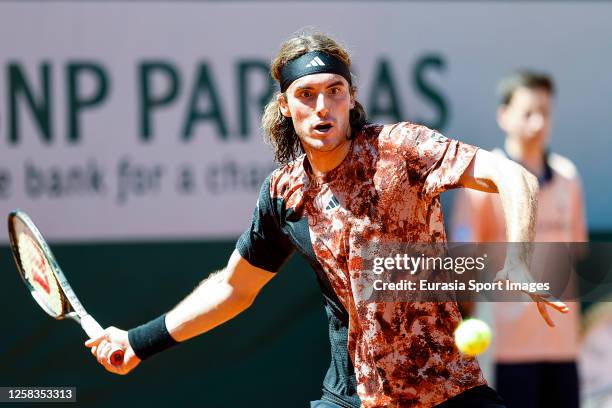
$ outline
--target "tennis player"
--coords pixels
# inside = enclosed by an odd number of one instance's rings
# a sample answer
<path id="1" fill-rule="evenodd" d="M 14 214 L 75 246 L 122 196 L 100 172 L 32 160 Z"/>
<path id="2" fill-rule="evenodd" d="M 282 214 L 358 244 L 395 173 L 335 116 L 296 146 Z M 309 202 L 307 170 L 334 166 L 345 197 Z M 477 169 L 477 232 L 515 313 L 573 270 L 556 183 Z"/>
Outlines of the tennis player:
<path id="1" fill-rule="evenodd" d="M 504 147 L 493 151 L 497 157 L 515 160 L 537 175 L 539 183 L 538 209 L 534 242 L 586 242 L 587 236 L 583 198 L 580 177 L 574 164 L 567 158 L 550 151 L 549 146 L 554 90 L 553 80 L 549 76 L 536 72 L 524 70 L 509 75 L 500 82 L 500 104 L 496 121 L 505 134 Z M 492 305 L 495 334 L 493 344 L 497 389 L 509 408 L 524 408 L 546 406 L 577 408 L 579 404 L 579 387 L 576 361 L 578 353 L 579 317 L 579 304 L 573 304 L 567 316 L 555 322 L 556 330 L 550 330 L 540 324 L 538 316 L 527 303 L 499 302 Z M 453 224 L 453 240 L 469 242 L 505 242 L 502 204 L 497 196 L 466 189 L 457 196 Z M 535 247 L 533 256 L 537 259 L 549 257 L 551 246 Z"/>
<path id="2" fill-rule="evenodd" d="M 130 331 L 108 328 L 104 336 L 85 343 L 108 371 L 124 375 L 153 354 L 212 329 L 248 308 L 264 285 L 271 279 L 294 250 L 306 257 L 318 277 L 328 317 L 332 360 L 324 381 L 322 400 L 311 402 L 311 407 L 428 407 L 440 404 L 444 407 L 503 407 L 496 393 L 488 387 L 476 360 L 461 355 L 453 343 L 453 332 L 461 319 L 456 302 L 362 302 L 355 290 L 360 276 L 360 250 L 375 241 L 442 243 L 446 241 L 439 196 L 440 192 L 460 186 L 501 194 L 509 241 L 527 242 L 532 239 L 536 207 L 537 179 L 518 165 L 410 122 L 383 126 L 368 123 L 363 109 L 356 99 L 349 55 L 338 43 L 323 34 L 298 35 L 285 42 L 272 63 L 271 74 L 279 83 L 281 92 L 266 107 L 262 121 L 266 136 L 281 166 L 264 180 L 250 228 L 240 237 L 226 267 L 204 281 L 170 312 Z M 505 278 L 516 281 L 530 281 L 527 265 L 528 244 L 506 258 Z M 124 364 L 118 368 L 107 363 L 111 342 L 122 345 L 126 351 Z M 546 322 L 551 322 L 546 306 L 567 313 L 567 306 L 535 296 L 537 308 Z"/>

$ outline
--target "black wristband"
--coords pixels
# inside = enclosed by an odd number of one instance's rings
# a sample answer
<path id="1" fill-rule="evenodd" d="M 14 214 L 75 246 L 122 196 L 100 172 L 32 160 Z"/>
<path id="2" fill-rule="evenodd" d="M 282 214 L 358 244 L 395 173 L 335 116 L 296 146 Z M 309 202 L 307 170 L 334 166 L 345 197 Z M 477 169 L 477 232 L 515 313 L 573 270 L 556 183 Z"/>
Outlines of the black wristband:
<path id="1" fill-rule="evenodd" d="M 128 336 L 129 342 L 137 357 L 144 360 L 179 343 L 168 333 L 165 321 L 165 313 L 159 317 L 149 322 L 128 331 Z"/>

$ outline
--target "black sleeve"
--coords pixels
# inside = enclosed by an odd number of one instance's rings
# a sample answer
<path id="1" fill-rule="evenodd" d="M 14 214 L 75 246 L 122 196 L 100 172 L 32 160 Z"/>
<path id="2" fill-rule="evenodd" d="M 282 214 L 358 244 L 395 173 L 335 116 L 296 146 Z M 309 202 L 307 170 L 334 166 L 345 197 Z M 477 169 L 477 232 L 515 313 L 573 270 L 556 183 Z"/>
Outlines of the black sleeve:
<path id="1" fill-rule="evenodd" d="M 270 272 L 276 272 L 293 252 L 293 247 L 288 237 L 281 229 L 281 221 L 279 216 L 280 210 L 277 206 L 282 206 L 281 199 L 276 199 L 272 200 L 270 193 L 270 176 L 268 176 L 262 185 L 250 228 L 245 231 L 237 241 L 236 248 L 240 255 L 252 265 Z"/>

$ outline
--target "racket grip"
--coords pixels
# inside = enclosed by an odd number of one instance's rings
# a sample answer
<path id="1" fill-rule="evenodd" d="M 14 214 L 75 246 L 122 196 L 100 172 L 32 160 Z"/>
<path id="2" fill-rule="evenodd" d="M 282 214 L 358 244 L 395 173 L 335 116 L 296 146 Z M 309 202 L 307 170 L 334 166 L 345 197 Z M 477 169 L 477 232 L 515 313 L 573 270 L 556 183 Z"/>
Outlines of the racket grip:
<path id="1" fill-rule="evenodd" d="M 104 330 L 94 318 L 90 315 L 85 315 L 80 318 L 80 322 L 83 329 L 87 334 L 90 338 L 94 338 L 98 337 L 103 334 Z M 113 345 L 110 354 L 109 358 L 112 365 L 117 366 L 121 365 L 123 362 L 124 354 L 124 350 L 120 347 L 114 344 Z"/>
<path id="2" fill-rule="evenodd" d="M 113 366 L 119 366 L 123 363 L 124 355 L 124 350 L 120 347 L 116 345 L 113 344 L 113 346 L 110 353 L 110 358 L 109 356 L 110 361 Z"/>

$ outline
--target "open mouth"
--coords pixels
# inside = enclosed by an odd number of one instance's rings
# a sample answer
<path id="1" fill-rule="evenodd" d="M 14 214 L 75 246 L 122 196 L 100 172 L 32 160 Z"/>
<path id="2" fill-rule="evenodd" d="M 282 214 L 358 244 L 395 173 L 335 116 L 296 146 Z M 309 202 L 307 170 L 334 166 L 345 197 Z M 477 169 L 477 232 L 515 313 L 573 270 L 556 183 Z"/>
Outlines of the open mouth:
<path id="1" fill-rule="evenodd" d="M 332 124 L 328 123 L 322 123 L 315 126 L 314 129 L 319 132 L 325 133 L 330 130 L 333 126 Z"/>

